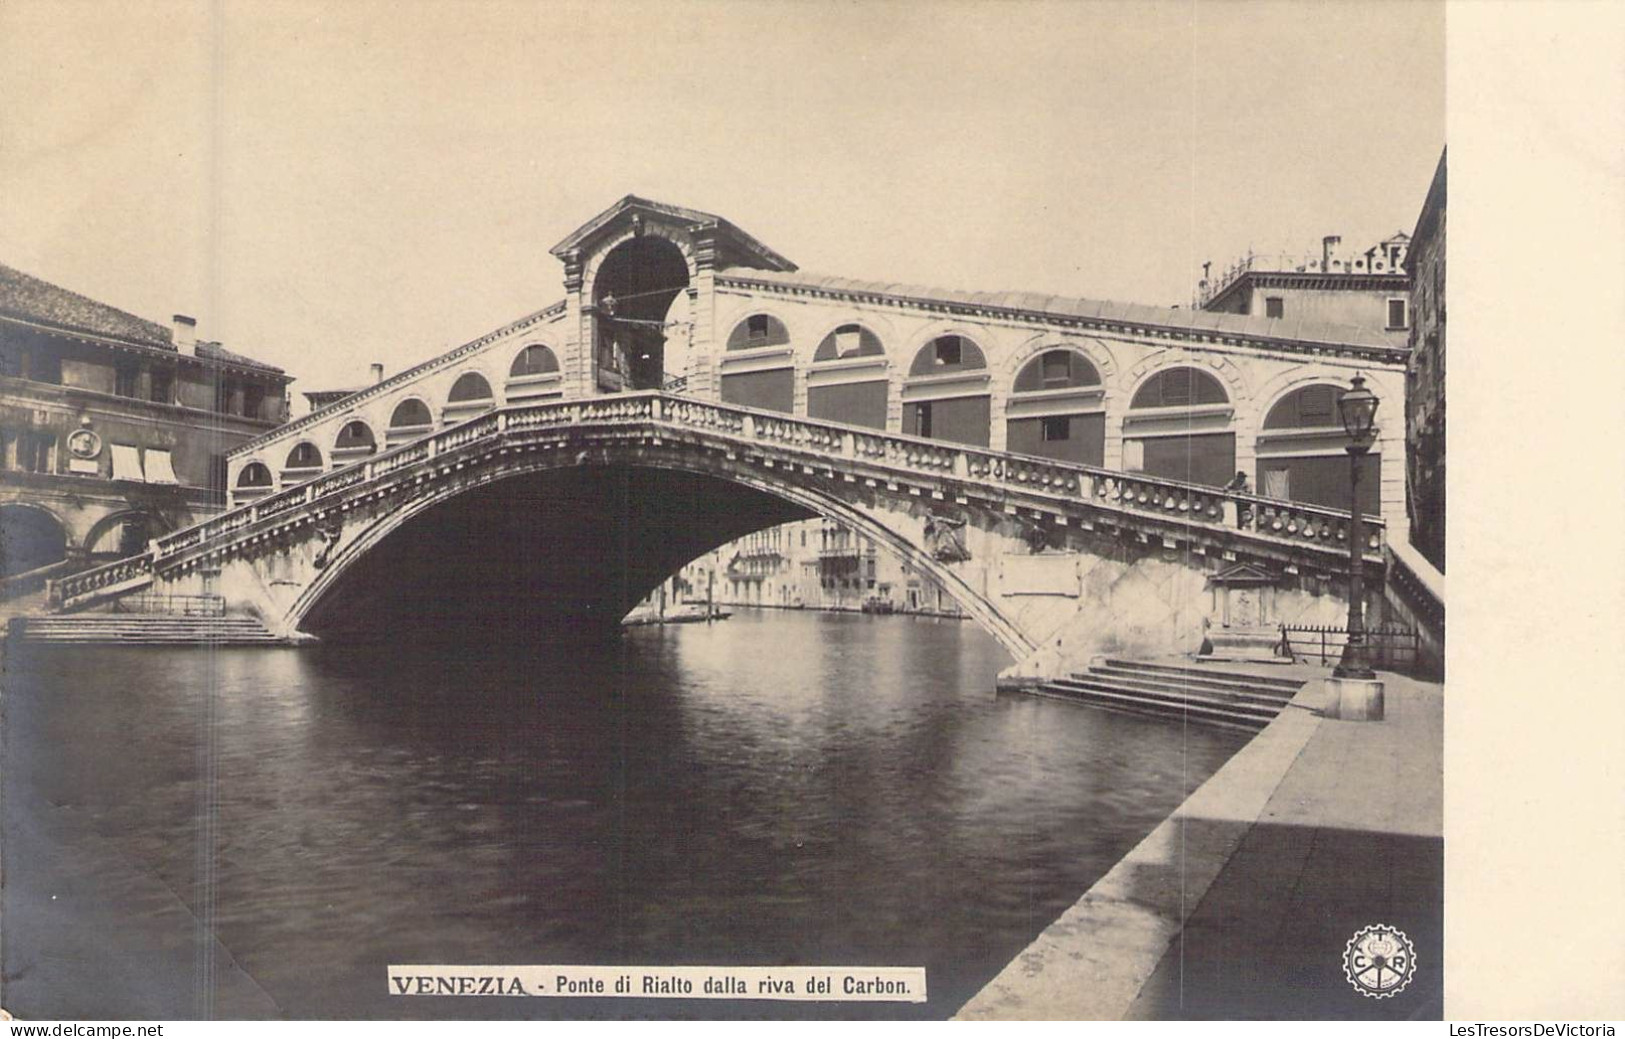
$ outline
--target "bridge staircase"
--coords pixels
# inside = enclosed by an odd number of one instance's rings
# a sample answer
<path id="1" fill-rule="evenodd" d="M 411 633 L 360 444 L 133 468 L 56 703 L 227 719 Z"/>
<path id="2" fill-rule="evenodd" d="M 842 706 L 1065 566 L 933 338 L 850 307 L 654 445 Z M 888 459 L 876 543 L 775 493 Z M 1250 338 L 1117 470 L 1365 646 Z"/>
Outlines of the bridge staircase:
<path id="1" fill-rule="evenodd" d="M 1032 690 L 1037 694 L 1124 713 L 1180 719 L 1199 724 L 1250 732 L 1260 731 L 1272 721 L 1303 686 L 1306 678 L 1256 674 L 1245 671 L 1157 662 L 1107 658 L 1094 663 L 1088 670 L 1048 681 Z"/>

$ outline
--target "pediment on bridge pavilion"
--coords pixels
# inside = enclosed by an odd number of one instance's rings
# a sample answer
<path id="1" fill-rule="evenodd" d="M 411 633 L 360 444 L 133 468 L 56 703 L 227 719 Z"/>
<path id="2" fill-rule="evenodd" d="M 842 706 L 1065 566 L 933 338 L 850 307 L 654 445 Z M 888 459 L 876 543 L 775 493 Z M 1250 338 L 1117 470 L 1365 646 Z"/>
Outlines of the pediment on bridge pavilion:
<path id="1" fill-rule="evenodd" d="M 1263 568 L 1250 563 L 1238 562 L 1222 569 L 1209 576 L 1208 580 L 1209 586 L 1232 587 L 1240 587 L 1266 585 L 1274 585 L 1279 576 Z"/>
<path id="2" fill-rule="evenodd" d="M 676 225 L 709 247 L 717 268 L 738 266 L 775 271 L 796 271 L 795 264 L 724 218 L 710 213 L 627 195 L 568 235 L 549 251 L 567 264 L 593 250 L 598 243 L 617 236 L 630 225 L 635 235 L 645 222 L 654 221 Z"/>

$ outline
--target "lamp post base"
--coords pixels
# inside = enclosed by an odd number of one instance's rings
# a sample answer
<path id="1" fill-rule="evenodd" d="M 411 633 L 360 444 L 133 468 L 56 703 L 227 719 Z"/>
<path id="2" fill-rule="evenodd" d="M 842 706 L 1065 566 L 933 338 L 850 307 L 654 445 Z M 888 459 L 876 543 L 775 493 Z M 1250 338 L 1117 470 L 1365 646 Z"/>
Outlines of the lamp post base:
<path id="1" fill-rule="evenodd" d="M 1327 716 L 1347 721 L 1381 721 L 1384 717 L 1384 682 L 1372 679 L 1336 677 L 1324 678 L 1325 688 L 1328 694 Z"/>

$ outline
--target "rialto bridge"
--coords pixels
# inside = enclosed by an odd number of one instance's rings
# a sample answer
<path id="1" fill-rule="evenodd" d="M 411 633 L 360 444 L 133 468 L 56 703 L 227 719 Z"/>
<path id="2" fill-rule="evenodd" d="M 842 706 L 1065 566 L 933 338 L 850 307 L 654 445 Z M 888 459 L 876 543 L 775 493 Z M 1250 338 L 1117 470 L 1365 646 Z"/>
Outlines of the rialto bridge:
<path id="1" fill-rule="evenodd" d="M 1357 372 L 1390 407 L 1369 461 L 1366 564 L 1379 600 L 1389 562 L 1383 546 L 1403 521 L 1403 350 L 1377 331 L 1016 293 L 965 293 L 811 276 L 720 217 L 626 197 L 551 250 L 564 266 L 565 299 L 247 443 L 227 457 L 233 508 L 214 519 L 153 541 L 147 553 L 57 583 L 55 597 L 68 610 L 143 588 L 218 593 L 280 634 L 361 635 L 411 620 L 414 631 L 522 633 L 613 629 L 624 612 L 685 562 L 740 535 L 793 519 L 822 514 L 854 526 L 934 578 L 1013 652 L 1023 673 L 1044 674 L 1090 653 L 1194 650 L 1208 627 L 1229 623 L 1227 589 L 1241 583 L 1268 598 L 1268 620 L 1337 623 L 1346 609 L 1348 463 L 1334 402 Z M 1249 474 L 1250 489 L 1224 489 L 1234 472 Z"/>

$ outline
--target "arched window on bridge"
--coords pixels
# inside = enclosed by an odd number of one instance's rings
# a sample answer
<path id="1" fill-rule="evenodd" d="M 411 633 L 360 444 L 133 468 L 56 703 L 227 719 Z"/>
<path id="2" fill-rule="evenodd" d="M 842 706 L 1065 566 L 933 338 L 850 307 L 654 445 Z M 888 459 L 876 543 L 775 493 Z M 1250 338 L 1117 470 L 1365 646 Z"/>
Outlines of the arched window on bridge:
<path id="1" fill-rule="evenodd" d="M 61 562 L 66 557 L 67 535 L 64 527 L 54 514 L 42 508 L 24 504 L 0 504 L 0 539 L 4 540 L 5 551 L 0 553 L 0 576 L 9 577 Z"/>
<path id="2" fill-rule="evenodd" d="M 335 465 L 345 465 L 366 457 L 376 452 L 377 448 L 376 438 L 368 425 L 363 420 L 353 420 L 344 424 L 335 441 L 332 451 L 332 457 Z"/>
<path id="3" fill-rule="evenodd" d="M 889 395 L 888 362 L 882 342 L 874 332 L 861 324 L 851 323 L 837 327 L 818 343 L 808 375 L 808 415 L 812 417 L 882 429 L 886 427 Z"/>
<path id="4" fill-rule="evenodd" d="M 1266 496 L 1346 509 L 1350 507 L 1350 467 L 1345 449 L 1348 440 L 1337 411 L 1337 403 L 1346 389 L 1331 383 L 1318 383 L 1291 390 L 1268 410 L 1256 444 L 1256 492 Z M 1374 515 L 1380 512 L 1381 455 L 1374 450 L 1360 458 L 1360 499 L 1362 512 Z"/>
<path id="5" fill-rule="evenodd" d="M 983 351 L 972 339 L 958 334 L 948 334 L 937 337 L 920 349 L 913 360 L 903 390 L 903 433 L 983 447 L 990 444 L 990 380 Z"/>
<path id="6" fill-rule="evenodd" d="M 282 486 L 288 487 L 311 479 L 320 474 L 323 467 L 322 455 L 316 445 L 308 441 L 302 441 L 293 448 L 287 457 L 282 473 Z"/>
<path id="7" fill-rule="evenodd" d="M 556 356 L 551 348 L 543 344 L 526 345 L 516 356 L 510 368 L 505 386 L 505 396 L 509 402 L 555 398 L 562 395 L 562 376 Z"/>
<path id="8" fill-rule="evenodd" d="M 443 413 L 443 420 L 446 425 L 452 425 L 466 420 L 489 410 L 495 406 L 492 389 L 485 377 L 477 372 L 466 372 L 455 380 L 448 395 L 448 402 Z"/>
<path id="9" fill-rule="evenodd" d="M 386 431 L 386 448 L 392 448 L 417 439 L 433 430 L 433 418 L 426 404 L 415 398 L 408 398 L 395 407 Z"/>
<path id="10" fill-rule="evenodd" d="M 779 319 L 767 314 L 753 314 L 739 322 L 730 333 L 720 365 L 721 400 L 726 403 L 788 413 L 793 412 L 794 392 L 793 353 L 787 328 Z"/>
<path id="11" fill-rule="evenodd" d="M 1098 370 L 1082 353 L 1068 348 L 1051 348 L 1028 361 L 1017 374 L 1007 404 L 1007 450 L 1096 466 L 1103 464 L 1105 428 L 1104 390 Z"/>
<path id="12" fill-rule="evenodd" d="M 1137 389 L 1123 423 L 1123 469 L 1181 481 L 1219 486 L 1227 485 L 1235 475 L 1236 456 L 1235 435 L 1231 427 L 1233 409 L 1222 383 L 1210 372 L 1190 365 L 1159 371 Z"/>
<path id="13" fill-rule="evenodd" d="M 250 462 L 239 471 L 232 493 L 233 504 L 242 504 L 264 496 L 272 492 L 274 485 L 273 474 L 267 466 L 259 462 Z"/>

